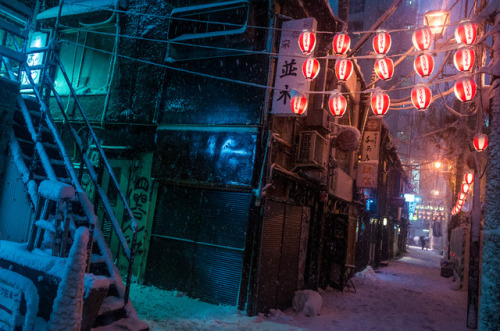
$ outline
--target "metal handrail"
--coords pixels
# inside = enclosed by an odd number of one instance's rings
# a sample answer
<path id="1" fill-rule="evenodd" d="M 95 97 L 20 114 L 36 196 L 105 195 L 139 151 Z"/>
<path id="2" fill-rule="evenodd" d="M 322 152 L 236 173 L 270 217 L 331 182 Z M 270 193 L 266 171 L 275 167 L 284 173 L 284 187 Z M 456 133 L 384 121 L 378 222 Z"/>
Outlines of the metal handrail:
<path id="1" fill-rule="evenodd" d="M 128 302 L 133 265 L 135 254 L 135 245 L 137 237 L 137 223 L 127 202 L 121 190 L 107 158 L 86 116 L 66 73 L 59 59 L 56 54 L 56 60 L 64 76 L 75 101 L 95 144 L 98 149 L 106 167 L 125 208 L 128 212 L 131 220 L 133 234 L 130 249 L 110 204 L 106 194 L 98 182 L 98 176 L 91 162 L 85 152 L 82 142 L 75 129 L 71 126 L 64 109 L 60 96 L 56 91 L 53 83 L 47 73 L 43 76 L 48 85 L 60 108 L 65 120 L 69 125 L 72 136 L 81 154 L 82 159 L 86 166 L 103 204 L 108 216 L 112 223 L 120 244 L 129 263 L 128 267 L 124 299 L 125 304 Z M 63 157 L 73 182 L 77 187 L 77 191 L 82 192 L 83 191 L 68 155 L 63 152 Z M 34 91 L 36 97 L 41 106 L 42 111 L 48 113 L 48 109 L 39 91 L 35 88 Z M 28 79 L 31 85 L 35 86 L 34 80 L 32 79 L 30 67 L 25 62 L 21 67 L 26 73 Z M 58 136 L 57 129 L 49 116 L 46 116 L 46 121 L 50 129 L 54 135 Z M 93 213 L 87 210 L 86 205 L 83 203 L 84 210 L 92 226 L 94 226 Z M 61 144 L 61 139 L 56 139 L 57 144 Z M 61 151 L 65 151 L 63 146 L 59 146 Z"/>

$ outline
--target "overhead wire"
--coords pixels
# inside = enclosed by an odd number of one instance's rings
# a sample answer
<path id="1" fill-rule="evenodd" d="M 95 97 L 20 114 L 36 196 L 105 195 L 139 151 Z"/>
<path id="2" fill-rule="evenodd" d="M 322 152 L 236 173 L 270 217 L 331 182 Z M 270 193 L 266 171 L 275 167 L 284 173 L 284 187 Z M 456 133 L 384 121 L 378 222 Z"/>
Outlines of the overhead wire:
<path id="1" fill-rule="evenodd" d="M 220 50 L 232 52 L 247 53 L 250 55 L 264 55 L 277 56 L 281 54 L 274 52 L 239 49 L 206 45 L 195 44 L 183 42 L 179 42 L 172 39 L 168 40 L 129 35 L 125 34 L 120 34 L 119 37 L 146 41 L 180 45 L 191 47 Z M 383 56 L 378 54 L 376 55 L 371 55 L 353 56 L 349 57 L 338 55 L 332 55 L 313 57 L 318 60 L 323 59 L 364 59 L 375 60 L 379 59 Z M 464 46 L 460 44 L 456 44 L 452 45 L 449 45 L 444 48 L 424 51 L 429 54 L 436 54 L 444 52 L 448 52 Z M 422 54 L 422 51 L 414 51 L 409 53 L 393 54 L 385 54 L 384 57 L 393 58 L 391 57 L 414 56 Z M 104 35 L 115 36 L 115 33 L 106 32 L 87 29 L 77 28 L 79 30 L 100 35 Z M 300 58 L 311 58 L 310 55 L 297 54 L 292 56 Z"/>
<path id="2" fill-rule="evenodd" d="M 211 21 L 207 20 L 191 19 L 183 17 L 178 17 L 170 15 L 147 14 L 131 10 L 122 10 L 103 6 L 99 8 L 101 10 L 130 15 L 144 16 L 163 19 L 185 21 L 183 22 L 203 23 L 228 26 L 239 27 L 239 28 L 244 27 L 258 29 L 278 31 L 303 32 L 304 30 L 276 28 L 264 26 L 258 26 L 225 22 Z M 376 33 L 382 31 L 389 33 L 396 32 L 412 32 L 418 29 L 386 29 L 382 28 L 377 30 L 353 31 L 348 33 L 353 34 L 365 34 Z M 449 27 L 461 24 L 463 22 L 454 22 L 442 25 L 437 25 L 434 27 Z M 74 3 L 73 6 L 78 6 L 95 9 L 95 6 L 90 5 L 86 5 L 82 3 Z M 324 31 L 313 31 L 319 34 L 328 34 L 333 35 L 340 32 Z"/>

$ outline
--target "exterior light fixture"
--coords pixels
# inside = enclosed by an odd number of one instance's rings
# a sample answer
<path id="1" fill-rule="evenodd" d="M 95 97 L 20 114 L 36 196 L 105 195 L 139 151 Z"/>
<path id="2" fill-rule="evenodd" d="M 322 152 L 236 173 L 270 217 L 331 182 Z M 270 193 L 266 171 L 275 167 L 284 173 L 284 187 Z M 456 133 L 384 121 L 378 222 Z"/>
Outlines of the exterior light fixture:
<path id="1" fill-rule="evenodd" d="M 303 114 L 306 110 L 307 109 L 308 101 L 306 95 L 298 91 L 294 90 L 292 90 L 291 97 L 291 108 L 294 113 L 299 115 Z"/>
<path id="2" fill-rule="evenodd" d="M 423 84 L 419 84 L 413 88 L 411 92 L 411 99 L 413 104 L 417 110 L 421 111 L 425 111 L 430 104 L 432 98 L 432 94 L 430 89 L 426 86 Z"/>
<path id="3" fill-rule="evenodd" d="M 465 21 L 458 25 L 455 30 L 455 38 L 458 44 L 459 43 L 463 43 L 467 45 L 470 45 L 474 43 L 476 39 L 477 35 L 477 25 L 478 24 L 467 21 Z"/>
<path id="4" fill-rule="evenodd" d="M 434 164 L 435 168 L 439 169 L 440 167 L 441 169 L 442 163 L 440 161 L 436 161 Z"/>
<path id="5" fill-rule="evenodd" d="M 336 62 L 335 67 L 335 71 L 337 78 L 340 82 L 344 82 L 348 80 L 352 74 L 353 70 L 353 65 L 351 61 L 347 59 L 338 59 Z"/>
<path id="6" fill-rule="evenodd" d="M 329 109 L 331 113 L 334 117 L 342 117 L 346 110 L 347 104 L 346 98 L 336 90 L 334 90 L 331 96 L 330 95 L 328 106 L 329 104 Z"/>
<path id="7" fill-rule="evenodd" d="M 416 49 L 421 50 L 421 51 L 429 49 L 432 43 L 432 32 L 430 28 L 428 27 L 422 27 L 415 30 L 412 36 L 412 41 Z"/>
<path id="8" fill-rule="evenodd" d="M 384 93 L 380 91 L 375 93 L 374 93 L 371 99 L 371 107 L 373 112 L 377 115 L 381 117 L 381 116 L 385 115 L 389 108 L 390 104 L 390 100 L 389 96 L 385 93 Z"/>
<path id="9" fill-rule="evenodd" d="M 466 194 L 468 193 L 470 189 L 470 185 L 466 183 L 463 183 L 461 187 L 461 192 L 465 193 Z"/>
<path id="10" fill-rule="evenodd" d="M 380 79 L 385 80 L 392 78 L 394 71 L 394 65 L 392 59 L 388 58 L 381 58 L 375 62 L 375 72 Z"/>
<path id="11" fill-rule="evenodd" d="M 383 226 L 387 226 L 388 221 L 387 218 L 384 217 L 383 220 Z"/>
<path id="12" fill-rule="evenodd" d="M 457 80 L 454 85 L 454 90 L 456 97 L 460 100 L 464 102 L 472 100 L 474 98 L 476 91 L 476 84 L 473 78 L 473 77 L 466 76 Z"/>
<path id="13" fill-rule="evenodd" d="M 422 54 L 415 58 L 414 64 L 414 68 L 417 73 L 423 78 L 430 76 L 433 70 L 434 66 L 434 61 L 432 56 L 428 54 Z"/>
<path id="14" fill-rule="evenodd" d="M 472 172 L 468 172 L 464 174 L 464 182 L 468 184 L 472 184 L 474 180 L 474 173 Z"/>
<path id="15" fill-rule="evenodd" d="M 317 77 L 318 74 L 320 70 L 320 65 L 318 61 L 314 58 L 310 58 L 303 62 L 304 63 L 302 68 L 303 74 L 306 79 L 306 80 L 310 81 Z"/>
<path id="16" fill-rule="evenodd" d="M 435 10 L 425 12 L 424 17 L 424 24 L 430 27 L 433 35 L 437 39 L 442 38 L 445 32 L 446 26 L 449 22 L 450 16 L 450 11 Z"/>
<path id="17" fill-rule="evenodd" d="M 342 55 L 346 53 L 350 46 L 351 40 L 347 33 L 339 33 L 335 35 L 335 36 L 332 43 L 334 53 L 337 55 Z"/>
<path id="18" fill-rule="evenodd" d="M 466 47 L 462 47 L 455 52 L 453 59 L 455 67 L 460 71 L 471 71 L 474 64 L 475 58 L 475 54 L 473 49 L 471 48 Z"/>
<path id="19" fill-rule="evenodd" d="M 382 31 L 377 33 L 373 39 L 373 47 L 374 51 L 378 54 L 386 54 L 389 50 L 392 44 L 391 37 L 388 32 L 382 32 Z"/>
<path id="20" fill-rule="evenodd" d="M 316 44 L 316 40 L 315 33 L 306 31 L 300 34 L 298 41 L 299 47 L 303 53 L 305 55 L 309 55 L 314 49 Z"/>
<path id="21" fill-rule="evenodd" d="M 485 134 L 479 134 L 475 136 L 473 140 L 473 144 L 476 150 L 480 152 L 486 149 L 488 145 L 488 136 Z"/>

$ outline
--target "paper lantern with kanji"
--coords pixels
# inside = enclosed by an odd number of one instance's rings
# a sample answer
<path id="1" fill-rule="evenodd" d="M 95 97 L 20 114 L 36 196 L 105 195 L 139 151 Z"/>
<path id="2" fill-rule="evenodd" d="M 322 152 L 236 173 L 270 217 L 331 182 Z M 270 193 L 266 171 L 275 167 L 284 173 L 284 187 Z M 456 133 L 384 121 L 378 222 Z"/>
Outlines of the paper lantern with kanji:
<path id="1" fill-rule="evenodd" d="M 412 89 L 411 94 L 411 99 L 414 106 L 420 111 L 425 111 L 430 104 L 432 98 L 432 94 L 430 89 L 426 86 L 422 84 L 419 84 Z"/>
<path id="2" fill-rule="evenodd" d="M 455 32 L 455 38 L 458 44 L 459 43 L 463 43 L 467 45 L 470 45 L 474 43 L 476 39 L 477 35 L 477 25 L 476 23 L 468 22 L 463 22 L 456 27 Z"/>
<path id="3" fill-rule="evenodd" d="M 331 114 L 336 117 L 342 117 L 346 110 L 347 104 L 346 98 L 335 90 L 332 94 L 329 99 L 329 103 L 328 103 Z"/>
<path id="4" fill-rule="evenodd" d="M 319 61 L 314 58 L 310 58 L 305 61 L 304 61 L 302 69 L 304 77 L 308 80 L 312 80 L 317 77 L 318 74 L 320 70 L 320 66 Z"/>
<path id="5" fill-rule="evenodd" d="M 461 192 L 465 193 L 466 195 L 470 190 L 470 185 L 466 183 L 463 183 L 461 186 Z"/>
<path id="6" fill-rule="evenodd" d="M 458 99 L 464 102 L 472 100 L 474 98 L 476 91 L 476 84 L 473 78 L 468 76 L 459 79 L 455 82 L 454 89 L 455 94 Z"/>
<path id="7" fill-rule="evenodd" d="M 350 46 L 351 40 L 347 33 L 339 33 L 334 36 L 332 44 L 334 53 L 337 55 L 342 55 L 346 53 Z"/>
<path id="8" fill-rule="evenodd" d="M 459 49 L 455 52 L 453 60 L 456 68 L 461 71 L 471 71 L 474 64 L 475 58 L 475 54 L 473 49 L 465 47 Z"/>
<path id="9" fill-rule="evenodd" d="M 386 32 L 378 32 L 373 39 L 373 47 L 374 51 L 378 54 L 386 54 L 389 50 L 391 46 L 391 36 Z"/>
<path id="10" fill-rule="evenodd" d="M 488 136 L 485 134 L 479 134 L 475 136 L 473 140 L 473 144 L 476 150 L 480 152 L 486 149 L 488 145 Z"/>
<path id="11" fill-rule="evenodd" d="M 428 27 L 422 27 L 417 29 L 416 29 L 413 34 L 412 39 L 413 44 L 417 49 L 422 51 L 424 50 L 428 50 L 430 47 L 432 43 L 432 38 L 433 38 L 431 29 Z"/>
<path id="12" fill-rule="evenodd" d="M 383 59 L 378 59 L 375 63 L 375 72 L 380 79 L 385 80 L 392 78 L 394 71 L 394 66 L 393 61 L 389 58 L 381 58 Z"/>
<path id="13" fill-rule="evenodd" d="M 472 184 L 474 180 L 474 173 L 472 172 L 468 172 L 464 174 L 464 182 L 468 184 Z"/>
<path id="14" fill-rule="evenodd" d="M 390 100 L 389 96 L 385 93 L 381 92 L 377 92 L 375 93 L 374 93 L 371 99 L 371 106 L 372 110 L 376 115 L 381 116 L 385 115 L 390 105 Z"/>
<path id="15" fill-rule="evenodd" d="M 306 95 L 297 91 L 293 90 L 291 94 L 291 101 L 290 99 L 291 104 L 291 108 L 294 113 L 299 115 L 303 114 L 306 110 L 308 105 L 308 101 Z"/>
<path id="16" fill-rule="evenodd" d="M 422 54 L 415 58 L 414 64 L 414 68 L 417 73 L 423 78 L 427 77 L 427 76 L 431 75 L 432 72 L 434 67 L 434 61 L 432 56 L 428 54 Z"/>
<path id="17" fill-rule="evenodd" d="M 335 71 L 337 78 L 340 82 L 343 82 L 348 80 L 352 74 L 353 70 L 353 65 L 351 61 L 347 59 L 338 59 L 336 62 L 335 67 Z"/>
<path id="18" fill-rule="evenodd" d="M 299 46 L 304 55 L 309 55 L 314 49 L 316 44 L 316 40 L 315 33 L 311 32 L 304 32 L 300 34 L 298 41 Z"/>

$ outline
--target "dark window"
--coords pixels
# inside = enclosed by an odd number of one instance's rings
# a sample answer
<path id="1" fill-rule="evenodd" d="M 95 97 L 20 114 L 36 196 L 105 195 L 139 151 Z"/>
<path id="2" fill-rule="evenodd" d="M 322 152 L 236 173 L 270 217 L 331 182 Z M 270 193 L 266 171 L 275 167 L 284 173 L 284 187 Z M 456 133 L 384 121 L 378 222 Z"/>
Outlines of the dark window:
<path id="1" fill-rule="evenodd" d="M 352 32 L 357 31 L 363 31 L 363 21 L 351 21 L 349 22 L 348 23 L 348 30 Z"/>
<path id="2" fill-rule="evenodd" d="M 357 13 L 364 12 L 365 6 L 365 0 L 351 0 L 349 4 L 349 13 L 352 14 Z"/>
<path id="3" fill-rule="evenodd" d="M 171 22 L 169 34 L 169 38 L 177 41 L 203 38 L 241 33 L 245 31 L 248 19 L 249 11 L 248 1 L 231 1 L 227 2 L 196 6 L 174 9 L 171 14 Z"/>

